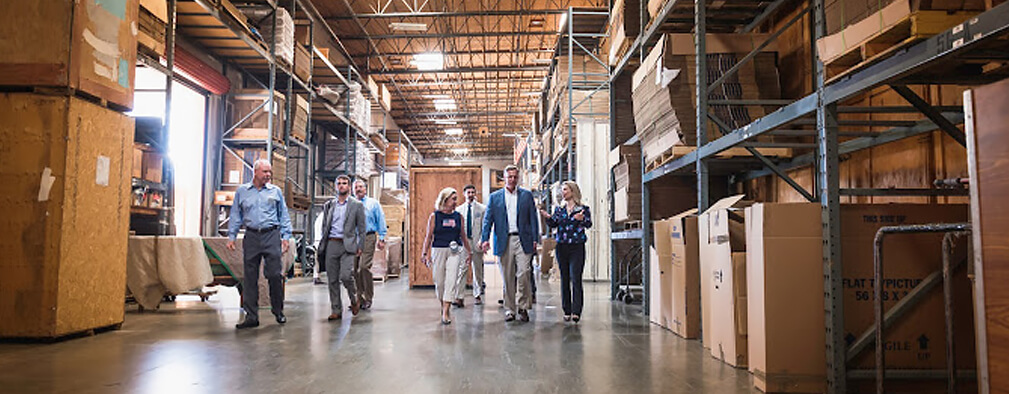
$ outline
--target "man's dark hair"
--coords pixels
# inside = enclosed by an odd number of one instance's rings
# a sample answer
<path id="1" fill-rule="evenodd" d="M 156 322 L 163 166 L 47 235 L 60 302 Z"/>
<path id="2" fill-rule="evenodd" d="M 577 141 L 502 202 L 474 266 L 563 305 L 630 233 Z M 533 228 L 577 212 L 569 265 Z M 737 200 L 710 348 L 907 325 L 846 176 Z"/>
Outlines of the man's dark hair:
<path id="1" fill-rule="evenodd" d="M 470 184 L 468 185 L 466 185 L 463 189 L 464 193 L 469 190 L 472 189 L 475 191 L 476 189 L 474 185 Z"/>
<path id="2" fill-rule="evenodd" d="M 336 177 L 337 182 L 338 180 L 342 179 L 347 181 L 349 185 L 350 182 L 351 184 L 351 179 L 348 175 L 342 174 Z"/>

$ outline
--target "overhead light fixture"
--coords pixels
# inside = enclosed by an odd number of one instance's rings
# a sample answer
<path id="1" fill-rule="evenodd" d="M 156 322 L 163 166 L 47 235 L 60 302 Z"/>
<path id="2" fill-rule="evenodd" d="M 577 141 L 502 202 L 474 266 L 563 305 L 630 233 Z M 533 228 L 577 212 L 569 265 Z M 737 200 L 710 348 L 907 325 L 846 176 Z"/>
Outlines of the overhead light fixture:
<path id="1" fill-rule="evenodd" d="M 520 135 L 516 133 L 503 133 L 502 136 L 505 137 L 520 137 Z"/>
<path id="2" fill-rule="evenodd" d="M 403 64 L 402 59 L 398 58 L 390 58 L 389 60 L 391 65 L 401 65 Z"/>
<path id="3" fill-rule="evenodd" d="M 446 94 L 432 94 L 430 95 L 422 95 L 423 98 L 432 99 L 449 99 L 452 97 Z"/>
<path id="4" fill-rule="evenodd" d="M 448 165 L 453 166 L 462 166 L 463 164 L 462 162 L 456 161 L 451 161 L 453 162 L 449 162 Z"/>
<path id="5" fill-rule="evenodd" d="M 394 22 L 389 24 L 389 28 L 394 31 L 408 31 L 423 32 L 428 30 L 427 24 L 423 23 L 410 23 L 398 22 Z"/>
<path id="6" fill-rule="evenodd" d="M 530 21 L 529 27 L 532 28 L 539 28 L 544 26 L 545 24 L 545 18 L 539 17 L 534 17 L 536 18 L 531 18 Z"/>
<path id="7" fill-rule="evenodd" d="M 566 13 L 562 13 L 560 19 L 559 18 L 558 29 L 560 31 L 564 31 L 566 21 L 567 21 L 568 14 Z"/>
<path id="8" fill-rule="evenodd" d="M 532 91 L 528 92 L 523 92 L 522 95 L 525 96 L 541 96 L 542 94 L 542 92 L 538 91 Z"/>
<path id="9" fill-rule="evenodd" d="M 443 53 L 434 52 L 430 53 L 423 53 L 414 55 L 414 60 L 411 62 L 420 70 L 426 70 L 426 71 L 443 69 L 444 65 L 444 57 Z"/>
<path id="10" fill-rule="evenodd" d="M 447 120 L 437 120 L 433 121 L 437 124 L 444 125 L 457 125 L 458 121 L 450 119 L 445 119 Z"/>
<path id="11" fill-rule="evenodd" d="M 446 135 L 455 136 L 459 136 L 463 134 L 463 129 L 461 128 L 448 128 L 450 129 L 445 129 L 444 131 Z"/>
<path id="12" fill-rule="evenodd" d="M 458 155 L 463 155 L 467 153 L 468 153 L 468 148 L 454 148 L 449 150 L 451 151 L 451 152 Z"/>
<path id="13" fill-rule="evenodd" d="M 552 64 L 553 60 L 552 58 L 536 58 L 538 59 L 534 59 L 531 61 L 535 64 Z"/>
<path id="14" fill-rule="evenodd" d="M 456 103 L 454 99 L 436 99 L 433 101 L 436 111 L 449 111 L 457 109 Z"/>

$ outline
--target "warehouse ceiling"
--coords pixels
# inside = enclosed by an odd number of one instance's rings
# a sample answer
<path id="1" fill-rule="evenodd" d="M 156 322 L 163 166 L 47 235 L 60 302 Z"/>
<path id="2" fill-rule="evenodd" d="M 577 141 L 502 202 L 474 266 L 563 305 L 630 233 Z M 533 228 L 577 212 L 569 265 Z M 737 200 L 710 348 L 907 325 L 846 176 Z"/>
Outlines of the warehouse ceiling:
<path id="1" fill-rule="evenodd" d="M 568 7 L 607 7 L 608 0 L 313 0 L 316 6 L 353 57 L 357 67 L 380 83 L 386 84 L 393 98 L 390 114 L 426 157 L 480 157 L 512 154 L 516 135 L 526 135 L 532 127 L 533 114 L 537 110 L 540 91 L 558 40 L 558 28 Z"/>

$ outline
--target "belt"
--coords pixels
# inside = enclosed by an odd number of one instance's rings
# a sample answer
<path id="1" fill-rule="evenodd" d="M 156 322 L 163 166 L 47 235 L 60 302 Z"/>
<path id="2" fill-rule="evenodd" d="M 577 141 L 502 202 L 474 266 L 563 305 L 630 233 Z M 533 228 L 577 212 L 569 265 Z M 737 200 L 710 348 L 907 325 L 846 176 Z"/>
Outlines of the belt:
<path id="1" fill-rule="evenodd" d="M 512 236 L 516 236 L 520 234 L 517 232 L 512 232 L 507 235 Z"/>
<path id="2" fill-rule="evenodd" d="M 260 229 L 256 229 L 251 227 L 246 227 L 246 231 L 249 232 L 260 233 L 264 233 L 272 231 L 277 229 L 279 227 L 277 226 L 271 226 L 264 228 Z"/>
<path id="3" fill-rule="evenodd" d="M 337 241 L 342 242 L 343 240 L 343 238 L 329 237 L 328 240 L 333 241 Z"/>
<path id="4" fill-rule="evenodd" d="M 366 232 L 366 235 L 372 235 L 376 234 L 376 231 L 370 231 Z"/>

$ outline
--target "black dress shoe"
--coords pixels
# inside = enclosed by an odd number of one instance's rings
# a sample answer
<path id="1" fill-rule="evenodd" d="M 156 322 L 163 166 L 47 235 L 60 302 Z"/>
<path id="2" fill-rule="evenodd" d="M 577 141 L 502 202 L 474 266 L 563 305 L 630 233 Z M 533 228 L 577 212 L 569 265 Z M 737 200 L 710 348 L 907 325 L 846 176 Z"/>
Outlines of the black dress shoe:
<path id="1" fill-rule="evenodd" d="M 287 317 L 282 314 L 278 315 L 276 315 L 276 319 L 277 323 L 281 324 L 285 324 L 287 321 Z"/>
<path id="2" fill-rule="evenodd" d="M 518 317 L 519 321 L 526 322 L 528 322 L 530 319 L 527 311 L 521 308 L 518 312 Z"/>
<path id="3" fill-rule="evenodd" d="M 259 326 L 259 321 L 254 321 L 246 320 L 236 325 L 235 328 L 238 329 L 254 328 Z"/>

